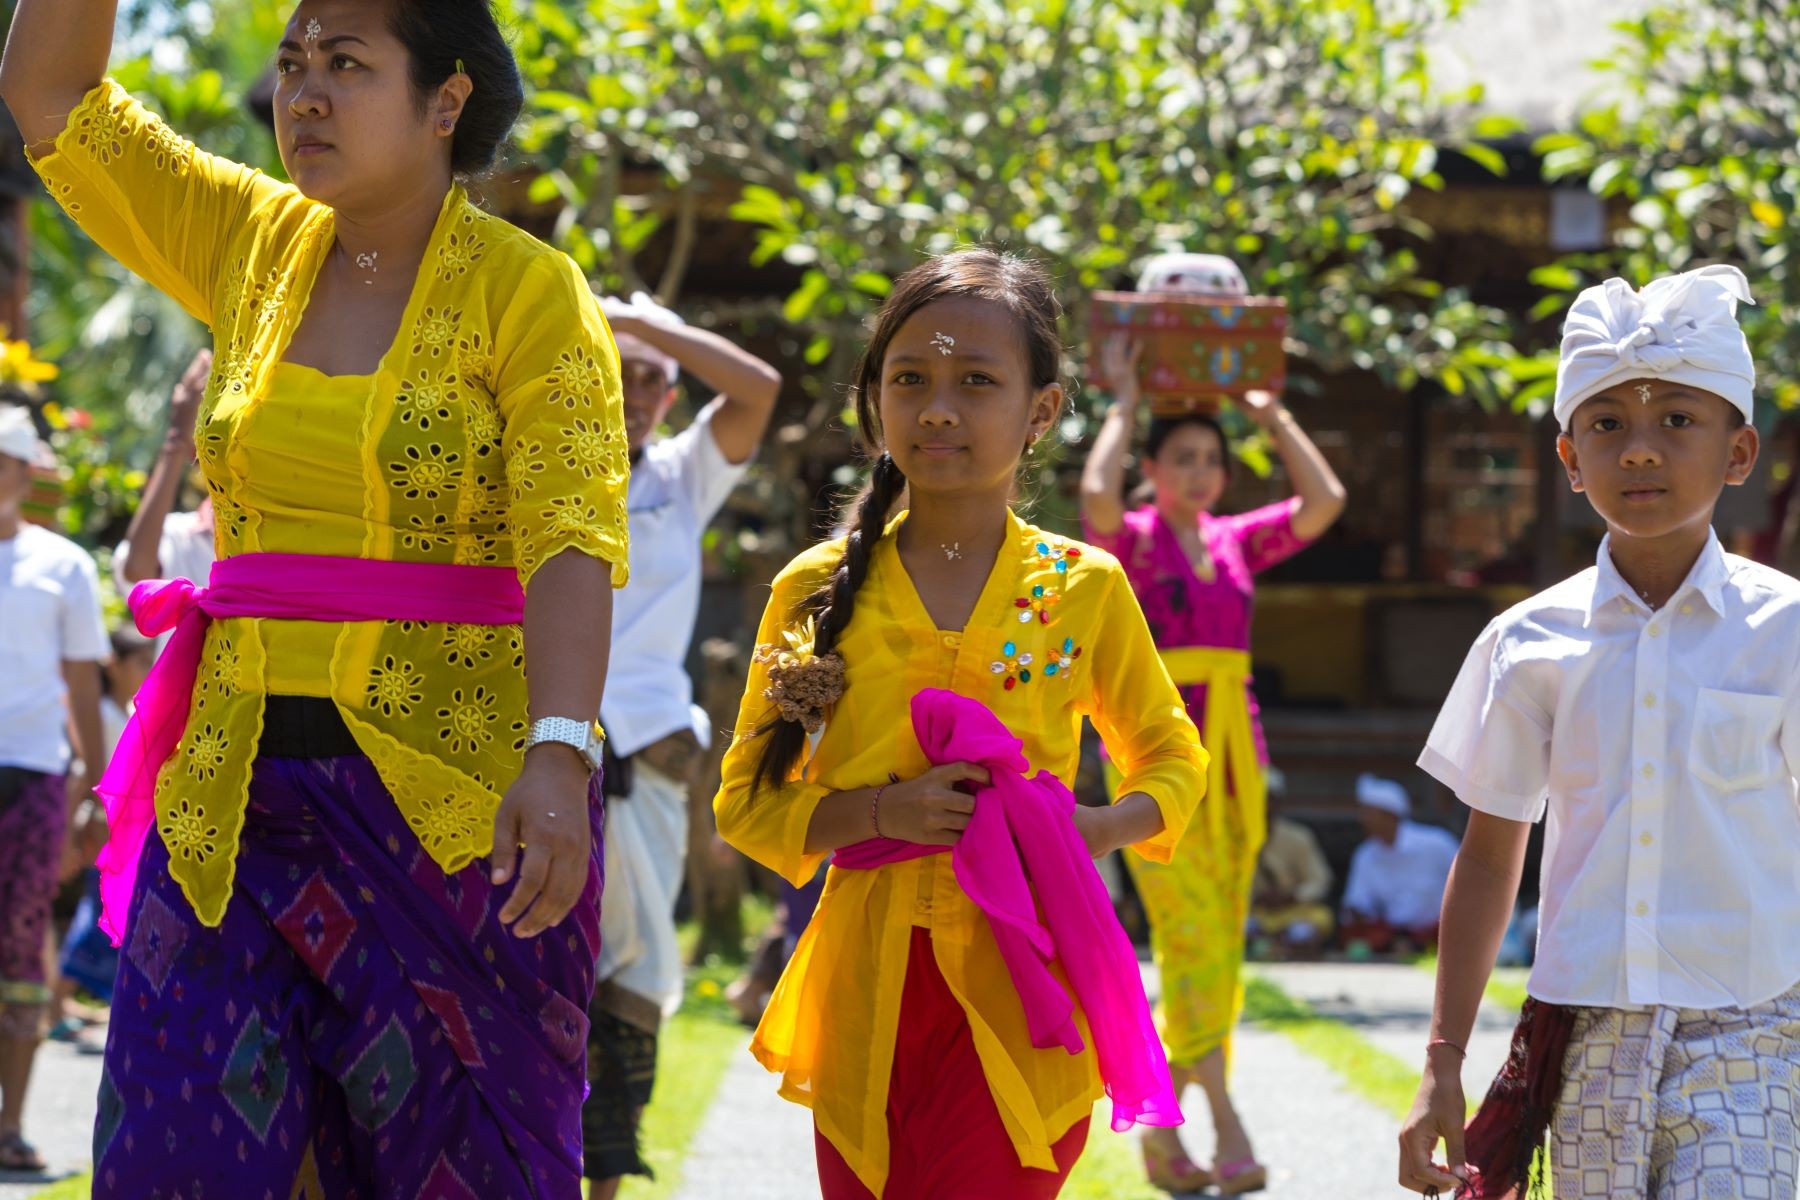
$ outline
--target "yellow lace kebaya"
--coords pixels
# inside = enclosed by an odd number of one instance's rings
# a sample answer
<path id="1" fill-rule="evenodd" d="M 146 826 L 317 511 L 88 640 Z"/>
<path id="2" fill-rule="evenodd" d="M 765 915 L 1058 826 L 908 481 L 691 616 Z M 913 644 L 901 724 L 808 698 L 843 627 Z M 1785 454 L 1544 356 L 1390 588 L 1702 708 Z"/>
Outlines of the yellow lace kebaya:
<path id="1" fill-rule="evenodd" d="M 1021 739 L 1030 765 L 1072 783 L 1080 759 L 1082 719 L 1090 718 L 1125 777 L 1118 794 L 1145 792 L 1159 805 L 1165 829 L 1135 849 L 1149 859 L 1167 862 L 1204 790 L 1208 760 L 1118 560 L 1100 550 L 1045 533 L 1009 513 L 1008 535 L 963 631 L 938 630 L 899 558 L 895 536 L 903 513 L 876 545 L 849 624 L 838 641 L 847 679 L 806 760 L 781 787 L 750 791 L 763 740 L 754 736 L 778 705 L 765 694 L 782 653 L 805 641 L 796 605 L 828 577 L 842 557 L 841 539 L 801 553 L 777 578 L 756 641 L 775 652 L 756 656 L 714 803 L 720 832 L 731 844 L 799 886 L 810 879 L 825 856 L 805 852 L 806 832 L 823 796 L 917 776 L 930 767 L 912 727 L 909 702 L 923 688 L 944 688 L 982 701 Z M 819 1127 L 870 1190 L 879 1195 L 889 1170 L 887 1100 L 912 928 L 929 928 L 935 961 L 965 1011 L 988 1086 L 1022 1165 L 1054 1170 L 1051 1146 L 1092 1108 L 1102 1089 L 1091 1046 L 1078 1056 L 1032 1047 L 1021 1001 L 985 917 L 959 885 L 945 853 L 869 870 L 830 871 L 819 906 L 757 1029 L 751 1052 L 781 1079 L 781 1095 L 811 1108 Z"/>
<path id="2" fill-rule="evenodd" d="M 334 238 L 334 212 L 273 178 L 195 148 L 108 79 L 73 111 L 52 152 L 33 161 L 53 197 L 103 248 L 213 328 L 216 360 L 195 433 L 200 463 L 213 500 L 218 556 L 264 551 L 437 563 L 514 565 L 524 585 L 541 563 L 570 548 L 610 562 L 614 587 L 626 582 L 628 463 L 616 346 L 578 268 L 565 256 L 472 204 L 460 186 L 447 194 L 395 341 L 372 376 L 333 377 L 281 360 Z M 204 923 L 218 925 L 227 902 L 266 693 L 330 697 L 425 849 L 448 872 L 490 851 L 494 810 L 521 767 L 528 712 L 521 628 L 394 621 L 337 623 L 228 618 L 211 623 L 184 738 L 156 781 L 157 822 L 176 878 Z"/>

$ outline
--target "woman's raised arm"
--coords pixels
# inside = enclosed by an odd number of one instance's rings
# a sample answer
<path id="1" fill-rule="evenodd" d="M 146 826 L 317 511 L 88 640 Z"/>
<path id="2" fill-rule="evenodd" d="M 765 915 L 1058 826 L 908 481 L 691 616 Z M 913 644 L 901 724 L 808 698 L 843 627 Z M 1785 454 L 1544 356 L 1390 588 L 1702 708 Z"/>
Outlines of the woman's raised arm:
<path id="1" fill-rule="evenodd" d="M 45 150 L 64 129 L 69 114 L 104 77 L 111 52 L 118 0 L 18 0 L 0 71 L 0 95 L 11 112 L 28 148 Z"/>

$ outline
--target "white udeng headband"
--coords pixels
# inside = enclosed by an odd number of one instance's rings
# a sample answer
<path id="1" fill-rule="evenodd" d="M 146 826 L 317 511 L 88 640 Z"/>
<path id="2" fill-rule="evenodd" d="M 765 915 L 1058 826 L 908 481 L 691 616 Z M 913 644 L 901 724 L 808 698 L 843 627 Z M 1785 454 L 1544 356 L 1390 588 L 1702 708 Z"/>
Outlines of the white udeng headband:
<path id="1" fill-rule="evenodd" d="M 1586 400 L 1608 388 L 1633 379 L 1661 379 L 1717 394 L 1739 409 L 1747 421 L 1753 420 L 1754 364 L 1749 347 L 1736 318 L 1737 303 L 1754 303 L 1744 274 L 1735 266 L 1714 265 L 1654 280 L 1639 292 L 1618 277 L 1582 291 L 1571 307 L 1564 325 L 1554 410 L 1557 423 L 1566 428 L 1574 411 Z"/>
<path id="2" fill-rule="evenodd" d="M 0 454 L 35 465 L 39 461 L 41 453 L 41 443 L 37 436 L 28 410 L 21 406 L 9 404 L 0 404 Z"/>

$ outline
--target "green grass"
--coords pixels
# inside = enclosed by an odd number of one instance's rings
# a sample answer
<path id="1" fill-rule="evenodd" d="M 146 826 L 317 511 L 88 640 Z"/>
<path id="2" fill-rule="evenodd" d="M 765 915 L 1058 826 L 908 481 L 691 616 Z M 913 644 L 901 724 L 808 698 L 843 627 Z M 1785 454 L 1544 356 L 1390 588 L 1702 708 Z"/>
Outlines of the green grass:
<path id="1" fill-rule="evenodd" d="M 1496 967 L 1492 973 L 1484 990 L 1484 998 L 1490 1003 L 1511 1014 L 1516 1014 L 1522 1007 L 1527 994 L 1526 985 L 1530 968 L 1516 967 Z M 1414 965 L 1435 975 L 1437 965 L 1436 953 L 1427 953 L 1414 960 Z"/>
<path id="2" fill-rule="evenodd" d="M 32 1200 L 89 1200 L 92 1186 L 92 1174 L 85 1174 L 79 1177 L 63 1181 L 33 1195 Z"/>
<path id="3" fill-rule="evenodd" d="M 1417 1067 L 1381 1050 L 1341 1021 L 1316 1015 L 1307 1004 L 1292 997 L 1268 979 L 1251 973 L 1246 975 L 1244 1019 L 1280 1031 L 1290 1038 L 1301 1050 L 1333 1070 L 1349 1090 L 1402 1120 L 1410 1109 L 1420 1079 Z"/>
<path id="4" fill-rule="evenodd" d="M 644 1115 L 641 1130 L 643 1157 L 656 1175 L 655 1180 L 627 1179 L 619 1192 L 632 1200 L 665 1200 L 676 1192 L 681 1180 L 681 1165 L 734 1054 L 742 1053 L 746 1034 L 723 997 L 723 988 L 740 969 L 733 964 L 711 963 L 689 970 L 683 1008 L 662 1030 L 654 1096 Z"/>

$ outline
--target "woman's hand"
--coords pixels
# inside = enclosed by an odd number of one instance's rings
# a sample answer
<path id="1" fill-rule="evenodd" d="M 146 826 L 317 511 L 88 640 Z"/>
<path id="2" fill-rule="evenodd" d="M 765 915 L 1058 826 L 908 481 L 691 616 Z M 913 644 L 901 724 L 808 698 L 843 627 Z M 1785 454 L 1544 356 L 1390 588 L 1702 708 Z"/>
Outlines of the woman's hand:
<path id="1" fill-rule="evenodd" d="M 910 780 L 886 785 L 874 805 L 874 822 L 881 836 L 920 844 L 950 846 L 956 845 L 972 819 L 975 803 L 974 795 L 958 787 L 963 784 L 986 786 L 990 781 L 989 771 L 972 763 L 958 762 L 937 766 Z"/>
<path id="2" fill-rule="evenodd" d="M 1463 1132 L 1467 1109 L 1461 1082 L 1461 1058 L 1452 1046 L 1438 1045 L 1429 1050 L 1426 1070 L 1412 1108 L 1399 1137 L 1399 1184 L 1413 1191 L 1451 1191 L 1467 1179 L 1463 1146 Z M 1432 1155 L 1440 1139 L 1445 1143 L 1448 1165 L 1432 1162 Z"/>
<path id="3" fill-rule="evenodd" d="M 1252 390 L 1244 393 L 1239 402 L 1246 416 L 1260 428 L 1266 430 L 1272 427 L 1286 411 L 1278 394 L 1264 390 Z"/>
<path id="4" fill-rule="evenodd" d="M 1110 335 L 1101 346 L 1100 367 L 1116 400 L 1129 408 L 1137 406 L 1141 396 L 1138 379 L 1138 367 L 1143 351 L 1143 343 L 1121 332 Z"/>
<path id="5" fill-rule="evenodd" d="M 493 885 L 503 885 L 517 868 L 517 884 L 498 916 L 519 938 L 533 937 L 558 924 L 580 899 L 588 879 L 592 841 L 588 809 L 591 776 L 583 759 L 572 747 L 547 741 L 528 750 L 520 776 L 508 790 L 497 813 L 491 859 Z"/>

